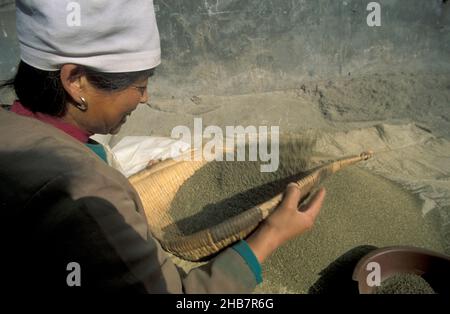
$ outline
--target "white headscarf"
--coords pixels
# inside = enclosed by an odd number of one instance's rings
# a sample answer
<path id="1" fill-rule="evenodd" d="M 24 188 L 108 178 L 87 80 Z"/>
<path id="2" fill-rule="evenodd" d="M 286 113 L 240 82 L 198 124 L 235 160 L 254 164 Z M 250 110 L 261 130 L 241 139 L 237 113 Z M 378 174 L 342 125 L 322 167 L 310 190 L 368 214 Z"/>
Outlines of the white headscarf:
<path id="1" fill-rule="evenodd" d="M 75 1 L 61 0 L 53 1 L 31 0 L 16 0 L 16 18 L 18 38 L 20 43 L 21 59 L 28 64 L 39 69 L 50 71 L 57 70 L 65 63 L 72 63 L 88 66 L 102 72 L 129 72 L 150 69 L 160 64 L 160 42 L 153 4 L 153 0 L 79 0 Z"/>

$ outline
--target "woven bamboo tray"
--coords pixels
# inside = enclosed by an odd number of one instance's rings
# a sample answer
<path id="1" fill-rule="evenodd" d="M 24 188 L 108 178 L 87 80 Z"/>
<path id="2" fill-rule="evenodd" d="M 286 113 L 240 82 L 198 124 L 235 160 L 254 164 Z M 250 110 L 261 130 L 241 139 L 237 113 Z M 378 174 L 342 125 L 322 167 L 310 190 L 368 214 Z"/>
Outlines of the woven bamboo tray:
<path id="1" fill-rule="evenodd" d="M 209 228 L 190 234 L 182 234 L 178 229 L 175 222 L 169 212 L 172 202 L 181 186 L 197 171 L 208 162 L 204 160 L 192 160 L 166 160 L 129 178 L 130 183 L 134 186 L 142 201 L 150 230 L 165 250 L 183 259 L 190 261 L 196 261 L 203 260 L 225 248 L 237 241 L 245 238 L 266 218 L 270 215 L 283 198 L 281 193 L 271 199 Z M 374 154 L 370 151 L 353 156 L 333 161 L 309 171 L 307 175 L 297 182 L 304 198 L 313 189 L 319 185 L 326 177 L 345 167 L 370 158 Z M 194 150 L 187 153 L 193 156 Z"/>

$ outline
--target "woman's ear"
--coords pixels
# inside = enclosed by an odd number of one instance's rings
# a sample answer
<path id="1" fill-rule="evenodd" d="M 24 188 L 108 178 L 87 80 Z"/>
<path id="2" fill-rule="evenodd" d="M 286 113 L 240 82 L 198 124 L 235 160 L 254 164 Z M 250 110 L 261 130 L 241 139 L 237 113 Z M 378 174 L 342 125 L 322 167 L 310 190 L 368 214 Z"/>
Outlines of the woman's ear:
<path id="1" fill-rule="evenodd" d="M 63 87 L 73 100 L 78 101 L 83 94 L 84 84 L 84 77 L 82 69 L 79 65 L 71 64 L 64 64 L 61 68 L 60 72 L 60 76 L 61 82 Z"/>

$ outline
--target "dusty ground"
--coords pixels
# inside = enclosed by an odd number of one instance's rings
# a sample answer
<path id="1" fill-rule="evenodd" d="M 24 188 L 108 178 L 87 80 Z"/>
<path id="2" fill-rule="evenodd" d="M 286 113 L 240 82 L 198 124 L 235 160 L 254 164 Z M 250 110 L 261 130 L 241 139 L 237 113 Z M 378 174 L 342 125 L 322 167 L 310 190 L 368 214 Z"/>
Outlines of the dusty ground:
<path id="1" fill-rule="evenodd" d="M 155 135 L 170 136 L 171 129 L 178 125 L 192 126 L 194 117 L 202 117 L 204 125 L 216 125 L 222 127 L 228 125 L 273 125 L 280 126 L 281 131 L 300 131 L 311 128 L 325 130 L 347 130 L 374 125 L 380 122 L 408 123 L 413 121 L 432 131 L 434 135 L 450 138 L 450 74 L 446 75 L 398 73 L 357 77 L 349 77 L 338 80 L 328 81 L 306 82 L 295 89 L 270 92 L 266 93 L 228 96 L 208 95 L 206 90 L 204 95 L 193 95 L 189 98 L 161 98 L 151 99 L 150 107 L 142 106 L 135 112 L 119 134 L 112 140 L 112 144 L 117 143 L 122 137 L 130 134 L 137 135 Z"/>
<path id="2" fill-rule="evenodd" d="M 326 181 L 324 185 L 328 192 L 326 201 L 312 231 L 291 241 L 276 251 L 263 265 L 263 272 L 264 282 L 257 288 L 256 293 L 275 293 L 282 292 L 305 293 L 330 289 L 326 283 L 321 282 L 321 272 L 341 256 L 358 247 L 369 245 L 379 247 L 395 245 L 408 245 L 426 248 L 442 252 L 443 246 L 435 224 L 429 219 L 424 219 L 421 212 L 421 201 L 415 196 L 404 190 L 401 186 L 359 167 L 352 167 L 341 172 Z M 196 264 L 183 262 L 177 259 L 177 263 L 187 270 Z M 190 211 L 193 217 L 196 209 L 186 207 L 185 210 Z M 199 218 L 191 218 L 198 223 Z M 246 172 L 241 168 L 241 174 Z M 208 191 L 207 186 L 202 189 Z"/>

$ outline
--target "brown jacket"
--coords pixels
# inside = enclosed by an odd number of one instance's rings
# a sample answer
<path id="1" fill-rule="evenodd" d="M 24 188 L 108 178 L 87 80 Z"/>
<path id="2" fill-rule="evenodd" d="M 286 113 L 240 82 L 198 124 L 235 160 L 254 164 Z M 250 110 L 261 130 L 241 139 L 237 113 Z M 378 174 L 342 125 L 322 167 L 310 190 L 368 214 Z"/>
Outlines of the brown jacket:
<path id="1" fill-rule="evenodd" d="M 9 286 L 10 291 L 16 289 L 20 290 L 30 286 L 51 290 L 131 292 L 172 293 L 250 293 L 256 285 L 255 277 L 242 257 L 234 249 L 227 249 L 210 262 L 182 277 L 173 263 L 149 232 L 141 203 L 135 191 L 124 176 L 109 166 L 84 145 L 61 131 L 34 119 L 23 117 L 0 109 L 0 202 L 2 237 L 2 286 Z M 71 271 L 65 268 L 71 261 L 80 264 L 81 287 L 68 287 L 66 279 Z"/>

